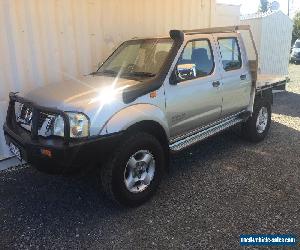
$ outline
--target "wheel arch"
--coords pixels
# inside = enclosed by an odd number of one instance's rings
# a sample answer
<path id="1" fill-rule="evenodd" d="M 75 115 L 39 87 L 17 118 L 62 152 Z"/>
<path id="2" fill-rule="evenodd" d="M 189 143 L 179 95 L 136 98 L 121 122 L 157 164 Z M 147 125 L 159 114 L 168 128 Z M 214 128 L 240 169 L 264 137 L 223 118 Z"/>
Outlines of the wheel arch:
<path id="1" fill-rule="evenodd" d="M 120 110 L 113 115 L 105 124 L 101 130 L 100 135 L 110 134 L 122 131 L 125 131 L 131 127 L 137 124 L 146 124 L 150 123 L 158 125 L 163 129 L 167 138 L 169 138 L 169 128 L 166 116 L 164 111 L 159 107 L 152 104 L 146 104 L 135 104 Z"/>
<path id="2" fill-rule="evenodd" d="M 168 145 L 169 144 L 169 140 L 166 133 L 164 129 L 158 122 L 151 120 L 145 120 L 136 123 L 130 126 L 126 131 L 130 133 L 136 131 L 136 130 L 146 132 L 154 136 L 161 142 Z"/>
<path id="3" fill-rule="evenodd" d="M 152 120 L 145 120 L 136 123 L 127 128 L 128 129 L 124 132 L 127 134 L 131 134 L 137 131 L 145 132 L 155 137 L 161 144 L 165 153 L 166 164 L 165 165 L 166 169 L 164 170 L 168 171 L 169 169 L 170 158 L 169 143 L 169 139 L 163 126 L 157 122 Z"/>
<path id="4" fill-rule="evenodd" d="M 150 134 L 154 136 L 161 144 L 165 152 L 166 158 L 166 166 L 170 165 L 169 164 L 169 128 L 166 116 L 164 111 L 160 108 L 152 104 L 142 104 L 138 104 L 132 105 L 121 110 L 114 114 L 107 122 L 101 130 L 100 133 L 102 135 L 114 133 L 122 131 L 124 132 L 125 136 L 136 131 L 142 131 Z"/>

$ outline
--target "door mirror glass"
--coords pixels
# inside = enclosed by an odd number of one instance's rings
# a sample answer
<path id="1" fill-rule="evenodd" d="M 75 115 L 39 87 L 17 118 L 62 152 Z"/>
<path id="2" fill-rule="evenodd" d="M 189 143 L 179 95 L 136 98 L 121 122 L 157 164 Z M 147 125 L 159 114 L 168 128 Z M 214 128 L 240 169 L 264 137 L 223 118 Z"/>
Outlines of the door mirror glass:
<path id="1" fill-rule="evenodd" d="M 177 64 L 176 73 L 178 74 L 176 74 L 179 81 L 183 80 L 187 80 L 192 79 L 196 77 L 196 65 L 194 64 L 179 64 L 178 66 Z"/>

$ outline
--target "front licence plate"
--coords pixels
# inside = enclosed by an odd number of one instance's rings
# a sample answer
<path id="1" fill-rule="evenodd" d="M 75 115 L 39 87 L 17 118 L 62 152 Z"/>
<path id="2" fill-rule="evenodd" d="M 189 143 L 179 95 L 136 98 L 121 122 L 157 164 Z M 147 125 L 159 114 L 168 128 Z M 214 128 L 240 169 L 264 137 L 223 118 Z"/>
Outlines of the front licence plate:
<path id="1" fill-rule="evenodd" d="M 12 143 L 10 143 L 9 146 L 11 153 L 16 156 L 19 160 L 22 160 L 21 157 L 20 149 L 15 145 Z"/>

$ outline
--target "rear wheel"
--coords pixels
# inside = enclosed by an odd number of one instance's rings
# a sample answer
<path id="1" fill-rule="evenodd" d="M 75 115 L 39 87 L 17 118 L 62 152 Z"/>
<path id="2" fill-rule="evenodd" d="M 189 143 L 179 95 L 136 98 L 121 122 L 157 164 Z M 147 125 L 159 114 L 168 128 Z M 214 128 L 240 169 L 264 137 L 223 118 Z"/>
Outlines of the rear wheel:
<path id="1" fill-rule="evenodd" d="M 242 133 L 244 137 L 245 138 L 253 142 L 259 142 L 263 140 L 266 136 L 268 133 L 270 127 L 271 121 L 271 104 L 262 100 L 257 100 L 254 107 L 254 111 L 251 117 L 243 124 L 242 129 Z"/>
<path id="2" fill-rule="evenodd" d="M 101 179 L 103 188 L 108 197 L 122 205 L 129 206 L 137 206 L 148 200 L 155 192 L 157 190 L 165 163 L 165 157 L 163 148 L 157 139 L 148 133 L 139 132 L 134 135 L 129 135 L 120 145 L 107 162 L 108 163 L 101 168 Z"/>

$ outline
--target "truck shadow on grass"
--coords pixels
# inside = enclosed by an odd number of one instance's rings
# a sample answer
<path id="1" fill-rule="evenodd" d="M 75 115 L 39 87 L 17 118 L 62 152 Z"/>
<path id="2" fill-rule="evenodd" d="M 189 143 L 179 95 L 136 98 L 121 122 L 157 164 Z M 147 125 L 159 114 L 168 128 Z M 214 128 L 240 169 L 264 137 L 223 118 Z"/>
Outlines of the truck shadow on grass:
<path id="1" fill-rule="evenodd" d="M 215 209 L 216 204 L 224 210 L 228 209 L 217 200 L 227 199 L 227 206 L 235 206 L 235 200 L 227 195 L 238 195 L 246 180 L 242 176 L 252 171 L 263 174 L 264 168 L 272 168 L 278 164 L 285 161 L 289 155 L 284 153 L 277 157 L 278 161 L 271 162 L 272 154 L 288 148 L 295 143 L 300 143 L 299 131 L 287 127 L 274 121 L 269 136 L 263 143 L 253 144 L 242 140 L 237 134 L 231 130 L 224 132 L 173 156 L 171 160 L 170 172 L 164 177 L 160 190 L 152 200 L 139 208 L 131 209 L 126 209 L 116 206 L 106 199 L 98 185 L 97 178 L 93 173 L 74 177 L 52 176 L 40 173 L 31 168 L 9 173 L 0 174 L 0 195 L 2 201 L 0 207 L 0 219 L 2 223 L 1 241 L 9 245 L 15 242 L 23 242 L 22 233 L 26 235 L 27 226 L 35 230 L 34 238 L 39 238 L 50 233 L 59 238 L 67 239 L 78 232 L 79 237 L 92 233 L 100 228 L 104 234 L 109 233 L 112 228 L 119 226 L 125 230 L 127 224 L 148 216 L 152 218 L 154 213 L 161 221 L 166 220 L 160 212 L 167 209 L 169 214 L 175 213 L 177 207 L 183 204 L 205 206 L 204 212 Z M 257 164 L 265 161 L 263 168 L 259 168 Z M 295 152 L 300 155 L 299 148 L 294 148 Z M 241 189 L 235 189 L 236 186 L 241 186 Z M 222 197 L 220 193 L 221 189 L 224 193 Z M 241 204 L 249 201 L 241 200 Z M 293 143 L 289 138 L 294 138 Z M 228 183 L 224 184 L 225 179 Z"/>

